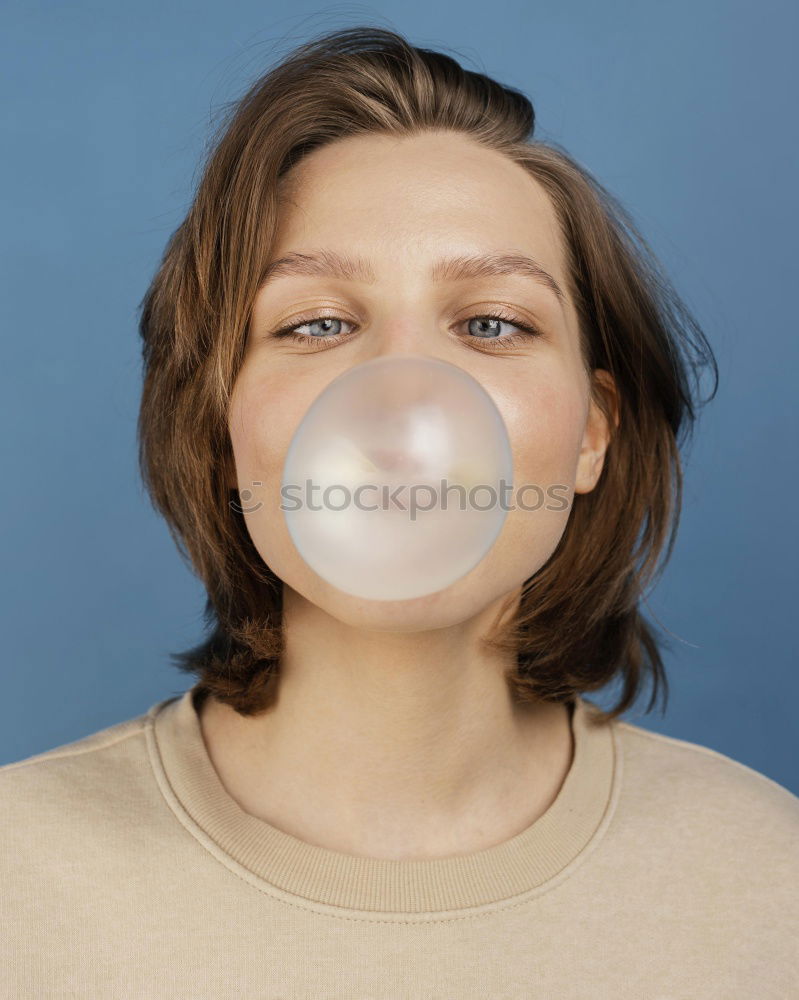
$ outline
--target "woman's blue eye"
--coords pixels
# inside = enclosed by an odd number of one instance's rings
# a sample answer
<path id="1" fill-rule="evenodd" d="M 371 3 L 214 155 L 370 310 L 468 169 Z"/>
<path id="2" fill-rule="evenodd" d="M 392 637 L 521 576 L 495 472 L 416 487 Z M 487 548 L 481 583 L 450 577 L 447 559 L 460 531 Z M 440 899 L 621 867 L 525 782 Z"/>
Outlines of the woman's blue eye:
<path id="1" fill-rule="evenodd" d="M 481 332 L 469 334 L 471 335 L 483 338 L 489 338 L 493 339 L 493 334 L 485 332 L 487 327 L 493 325 L 494 329 L 499 324 L 510 322 L 498 317 L 490 316 L 483 317 L 474 317 L 468 321 L 469 325 L 476 323 L 482 328 Z"/>
<path id="2" fill-rule="evenodd" d="M 313 332 L 308 335 L 312 337 L 320 337 L 325 333 L 329 333 L 331 324 L 340 324 L 345 321 L 334 317 L 321 317 L 298 324 L 290 329 L 296 329 L 301 326 L 321 328 L 321 332 Z M 334 336 L 339 335 L 334 332 Z"/>

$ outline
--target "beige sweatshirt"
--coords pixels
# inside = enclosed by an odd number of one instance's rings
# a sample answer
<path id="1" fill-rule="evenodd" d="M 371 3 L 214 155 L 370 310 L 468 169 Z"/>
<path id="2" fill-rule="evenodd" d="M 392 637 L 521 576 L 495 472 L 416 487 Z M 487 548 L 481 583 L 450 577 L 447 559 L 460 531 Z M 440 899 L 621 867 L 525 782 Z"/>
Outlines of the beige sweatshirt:
<path id="1" fill-rule="evenodd" d="M 572 715 L 574 759 L 558 795 L 544 815 L 517 836 L 486 850 L 439 860 L 403 861 L 358 858 L 310 845 L 244 812 L 221 784 L 203 742 L 192 689 L 153 705 L 148 713 L 0 769 L 0 877 L 2 881 L 1 998 L 242 998 L 330 1000 L 520 1000 L 525 997 L 558 1000 L 797 1000 L 799 996 L 799 798 L 767 777 L 709 748 L 649 732 L 628 722 L 596 723 L 590 701 L 578 697 Z"/>

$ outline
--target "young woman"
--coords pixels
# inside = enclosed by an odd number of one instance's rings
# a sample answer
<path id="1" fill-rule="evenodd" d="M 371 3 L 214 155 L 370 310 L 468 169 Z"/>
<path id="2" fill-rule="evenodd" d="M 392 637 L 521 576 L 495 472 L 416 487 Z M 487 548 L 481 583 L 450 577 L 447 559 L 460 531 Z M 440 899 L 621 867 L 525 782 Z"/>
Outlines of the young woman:
<path id="1" fill-rule="evenodd" d="M 209 157 L 193 205 L 172 239 L 143 304 L 144 386 L 140 417 L 141 468 L 149 493 L 207 592 L 208 640 L 175 659 L 196 681 L 144 715 L 2 769 L 5 922 L 0 976 L 7 996 L 357 998 L 783 998 L 799 995 L 799 800 L 776 782 L 711 749 L 651 733 L 619 718 L 651 680 L 650 710 L 666 681 L 654 631 L 638 607 L 662 554 L 669 555 L 680 506 L 680 447 L 697 413 L 697 372 L 715 362 L 708 344 L 621 206 L 564 151 L 533 140 L 534 110 L 525 96 L 383 29 L 359 27 L 316 38 L 271 69 L 235 107 Z M 508 430 L 517 482 L 567 484 L 565 509 L 511 510 L 491 551 L 471 572 L 438 593 L 403 601 L 369 601 L 341 592 L 313 572 L 291 543 L 277 495 L 288 443 L 310 405 L 334 378 L 373 358 L 409 353 L 447 361 L 469 373 L 493 397 Z M 615 680 L 622 691 L 608 713 L 583 696 Z"/>

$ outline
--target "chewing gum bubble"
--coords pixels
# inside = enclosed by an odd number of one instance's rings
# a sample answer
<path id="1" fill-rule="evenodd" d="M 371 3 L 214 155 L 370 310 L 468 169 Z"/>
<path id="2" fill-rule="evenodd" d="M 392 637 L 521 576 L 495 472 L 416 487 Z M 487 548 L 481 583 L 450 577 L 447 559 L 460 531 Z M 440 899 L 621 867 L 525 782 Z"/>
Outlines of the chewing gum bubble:
<path id="1" fill-rule="evenodd" d="M 319 576 L 346 593 L 372 600 L 403 600 L 438 592 L 464 576 L 484 558 L 498 537 L 508 511 L 501 501 L 501 483 L 512 485 L 512 454 L 505 423 L 491 396 L 470 374 L 448 362 L 415 355 L 392 355 L 365 362 L 336 377 L 312 403 L 291 439 L 283 469 L 281 491 L 292 500 L 281 505 L 290 536 L 300 555 Z"/>

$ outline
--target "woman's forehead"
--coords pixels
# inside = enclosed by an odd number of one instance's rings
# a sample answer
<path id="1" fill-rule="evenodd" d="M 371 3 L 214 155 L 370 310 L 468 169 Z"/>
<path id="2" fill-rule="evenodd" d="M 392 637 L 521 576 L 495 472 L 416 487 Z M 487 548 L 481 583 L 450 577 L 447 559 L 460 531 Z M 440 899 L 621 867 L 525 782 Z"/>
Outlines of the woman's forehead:
<path id="1" fill-rule="evenodd" d="M 462 163 L 457 145 L 446 152 L 436 145 L 431 163 L 414 153 L 415 137 L 406 141 L 402 156 L 394 155 L 386 163 L 378 156 L 352 157 L 359 148 L 333 142 L 330 156 L 322 157 L 328 148 L 314 151 L 283 179 L 278 206 L 278 233 L 273 245 L 273 258 L 312 247 L 344 250 L 349 256 L 372 257 L 376 260 L 413 256 L 427 267 L 442 258 L 500 252 L 510 248 L 537 261 L 542 269 L 564 284 L 564 265 L 559 224 L 552 204 L 542 185 L 524 168 L 502 154 L 476 147 Z M 370 139 L 359 137 L 362 147 Z M 380 154 L 390 152 L 382 145 Z"/>

